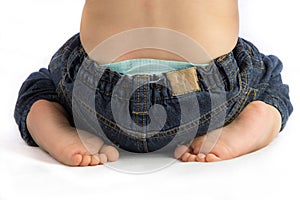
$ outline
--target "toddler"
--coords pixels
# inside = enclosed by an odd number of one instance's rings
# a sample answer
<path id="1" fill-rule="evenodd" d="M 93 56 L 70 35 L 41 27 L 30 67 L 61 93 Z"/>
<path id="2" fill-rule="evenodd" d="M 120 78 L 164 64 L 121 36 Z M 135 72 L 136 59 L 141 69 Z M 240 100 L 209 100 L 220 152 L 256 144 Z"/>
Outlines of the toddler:
<path id="1" fill-rule="evenodd" d="M 282 83 L 281 76 L 282 64 L 277 57 L 264 55 L 251 43 L 238 37 L 239 22 L 238 11 L 238 0 L 121 0 L 86 0 L 82 15 L 80 34 L 76 34 L 70 39 L 55 53 L 47 69 L 43 68 L 31 74 L 23 84 L 20 90 L 15 110 L 15 118 L 20 130 L 22 138 L 31 146 L 38 146 L 62 163 L 71 166 L 92 166 L 117 161 L 119 157 L 118 147 L 128 151 L 144 153 L 153 152 L 168 146 L 172 149 L 174 157 L 184 162 L 210 162 L 231 159 L 255 151 L 269 144 L 284 127 L 293 109 L 289 99 L 288 86 Z M 193 62 L 189 62 L 182 56 L 164 49 L 144 48 L 128 52 L 112 60 L 105 60 L 102 53 L 96 49 L 110 37 L 128 30 L 142 30 L 146 27 L 156 27 L 181 33 L 190 38 L 202 47 L 208 56 L 201 56 Z M 209 152 L 204 152 L 202 148 L 209 134 L 221 132 Z M 173 43 L 172 36 L 161 39 L 156 38 L 158 43 Z M 219 101 L 213 106 L 213 99 L 219 92 L 225 101 Z M 152 42 L 151 34 L 146 34 L 142 39 Z M 118 42 L 106 50 L 118 49 Z M 130 37 L 125 40 L 138 40 L 142 38 Z M 159 112 L 160 107 L 166 112 Z M 182 49 L 186 48 L 182 42 Z"/>

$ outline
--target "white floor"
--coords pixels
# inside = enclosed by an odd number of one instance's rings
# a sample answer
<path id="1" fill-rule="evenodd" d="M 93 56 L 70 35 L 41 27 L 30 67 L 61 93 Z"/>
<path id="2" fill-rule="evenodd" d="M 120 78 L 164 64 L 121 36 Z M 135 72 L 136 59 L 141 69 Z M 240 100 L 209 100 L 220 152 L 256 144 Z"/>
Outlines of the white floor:
<path id="1" fill-rule="evenodd" d="M 209 200 L 272 199 L 300 199 L 299 189 L 300 169 L 299 159 L 300 147 L 299 143 L 300 135 L 297 130 L 300 117 L 299 108 L 300 104 L 299 85 L 299 63 L 300 29 L 298 19 L 300 18 L 299 5 L 295 0 L 278 1 L 270 0 L 262 0 L 240 1 L 241 36 L 251 41 L 264 53 L 278 55 L 284 63 L 283 80 L 290 84 L 291 98 L 294 104 L 294 112 L 290 119 L 286 128 L 270 146 L 259 151 L 233 160 L 216 163 L 184 163 L 176 162 L 168 167 L 153 173 L 137 175 L 118 172 L 107 166 L 102 166 L 82 168 L 72 168 L 61 165 L 38 148 L 28 147 L 21 139 L 13 118 L 13 111 L 19 87 L 27 76 L 41 67 L 46 67 L 52 55 L 69 37 L 78 32 L 82 8 L 84 1 L 66 0 L 25 0 L 0 1 L 0 90 L 2 94 L 0 98 L 0 121 L 1 125 L 0 140 L 0 200 L 29 199 L 100 199 L 104 197 L 115 199 L 151 199 L 163 197 L 173 199 L 192 198 Z M 112 166 L 120 169 L 129 170 L 142 169 L 146 166 L 158 166 L 162 163 L 175 162 L 170 158 L 154 157 L 150 160 L 139 157 L 123 156 L 118 163 Z"/>

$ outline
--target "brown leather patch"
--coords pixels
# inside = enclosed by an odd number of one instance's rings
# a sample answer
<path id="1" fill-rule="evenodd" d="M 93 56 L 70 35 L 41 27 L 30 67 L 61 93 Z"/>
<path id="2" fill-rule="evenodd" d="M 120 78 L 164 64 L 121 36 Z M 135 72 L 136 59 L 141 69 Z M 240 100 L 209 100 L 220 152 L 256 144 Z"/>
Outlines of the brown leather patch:
<path id="1" fill-rule="evenodd" d="M 190 68 L 168 72 L 166 75 L 169 81 L 172 88 L 172 92 L 173 96 L 181 95 L 195 91 L 199 91 L 201 89 L 200 88 L 198 84 L 198 80 L 197 76 L 196 69 L 195 67 L 192 67 Z"/>

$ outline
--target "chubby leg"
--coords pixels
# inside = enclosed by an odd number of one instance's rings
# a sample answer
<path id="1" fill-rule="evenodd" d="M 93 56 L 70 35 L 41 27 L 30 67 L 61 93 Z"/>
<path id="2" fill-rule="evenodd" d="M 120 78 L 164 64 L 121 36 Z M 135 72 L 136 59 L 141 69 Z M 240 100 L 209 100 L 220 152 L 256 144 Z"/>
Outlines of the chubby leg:
<path id="1" fill-rule="evenodd" d="M 204 141 L 206 136 L 201 136 L 194 139 L 189 147 L 184 145 L 175 148 L 174 157 L 184 162 L 210 162 L 230 159 L 247 154 L 267 146 L 276 136 L 280 130 L 281 124 L 281 116 L 278 110 L 272 106 L 260 101 L 254 101 L 247 105 L 237 118 L 230 124 L 222 128 L 222 134 L 211 152 L 206 155 L 200 153 L 200 148 Z"/>
<path id="2" fill-rule="evenodd" d="M 79 131 L 79 135 L 75 128 L 70 125 L 67 119 L 67 115 L 64 109 L 60 104 L 43 100 L 40 100 L 33 104 L 27 118 L 27 126 L 30 133 L 35 142 L 44 150 L 61 163 L 72 166 L 88 166 L 104 164 L 108 161 L 112 162 L 117 160 L 119 156 L 117 149 L 111 146 L 105 145 L 101 139 L 85 131 Z"/>

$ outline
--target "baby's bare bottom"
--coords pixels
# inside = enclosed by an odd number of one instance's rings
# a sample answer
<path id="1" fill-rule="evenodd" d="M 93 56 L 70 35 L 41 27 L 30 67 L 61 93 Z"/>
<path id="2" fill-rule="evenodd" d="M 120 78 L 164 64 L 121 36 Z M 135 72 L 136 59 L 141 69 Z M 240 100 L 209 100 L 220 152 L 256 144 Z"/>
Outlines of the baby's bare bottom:
<path id="1" fill-rule="evenodd" d="M 33 105 L 27 118 L 27 122 L 30 133 L 37 144 L 57 160 L 64 164 L 72 166 L 87 166 L 103 164 L 109 161 L 113 162 L 119 159 L 119 151 L 114 147 L 105 145 L 101 139 L 89 133 L 82 131 L 79 136 L 76 129 L 70 126 L 67 120 L 65 111 L 59 104 L 45 101 L 39 101 Z M 231 159 L 257 150 L 269 144 L 278 133 L 280 129 L 281 121 L 280 113 L 273 107 L 260 101 L 254 101 L 247 106 L 242 112 L 233 122 L 222 129 L 222 134 L 214 147 L 210 153 L 206 155 L 200 154 L 200 149 L 206 136 L 201 136 L 196 138 L 192 141 L 190 146 L 183 145 L 176 148 L 174 154 L 175 158 L 185 162 L 210 162 Z M 83 137 L 92 149 L 87 149 L 82 142 Z"/>

